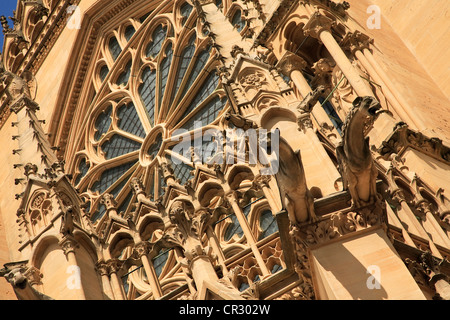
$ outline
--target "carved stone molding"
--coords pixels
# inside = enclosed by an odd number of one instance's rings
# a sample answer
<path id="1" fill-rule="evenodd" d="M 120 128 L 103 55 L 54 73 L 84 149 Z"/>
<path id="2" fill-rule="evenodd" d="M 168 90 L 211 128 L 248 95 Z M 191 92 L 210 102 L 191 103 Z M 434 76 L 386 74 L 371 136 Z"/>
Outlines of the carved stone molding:
<path id="1" fill-rule="evenodd" d="M 316 87 L 322 86 L 325 88 L 330 88 L 331 90 L 332 80 L 332 73 L 336 64 L 335 63 L 335 62 L 331 60 L 326 58 L 323 58 L 319 60 L 312 66 L 315 76 L 311 83 L 311 86 L 315 88 Z"/>
<path id="2" fill-rule="evenodd" d="M 141 179 L 136 177 L 133 177 L 130 182 L 130 186 L 132 191 L 138 196 L 138 195 L 143 194 L 145 195 L 144 187 Z"/>
<path id="3" fill-rule="evenodd" d="M 98 261 L 96 264 L 96 269 L 97 273 L 101 275 L 102 276 L 109 276 L 110 272 L 108 263 L 107 263 L 104 261 Z"/>
<path id="4" fill-rule="evenodd" d="M 291 291 L 286 292 L 274 300 L 313 300 L 315 299 L 315 295 L 314 290 L 310 283 L 306 282 L 304 282 L 299 285 L 290 290 Z"/>
<path id="5" fill-rule="evenodd" d="M 42 283 L 41 279 L 43 278 L 43 275 L 40 270 L 35 267 L 32 266 L 25 271 L 24 274 L 27 278 L 31 286 L 37 285 Z"/>
<path id="6" fill-rule="evenodd" d="M 340 1 L 338 2 L 330 0 L 316 0 L 331 10 L 335 13 L 343 17 L 347 15 L 346 11 L 350 8 L 350 4 L 346 1 Z"/>
<path id="7" fill-rule="evenodd" d="M 313 125 L 310 113 L 304 113 L 300 115 L 299 115 L 297 119 L 297 123 L 300 131 L 305 132 L 309 129 L 313 129 Z"/>
<path id="8" fill-rule="evenodd" d="M 436 292 L 436 295 L 432 299 L 442 300 L 450 300 L 450 281 L 449 277 L 441 272 L 441 264 L 446 260 L 440 260 L 436 258 L 428 251 L 424 252 L 415 260 L 407 258 L 404 261 L 410 272 L 418 284 L 429 288 Z"/>
<path id="9" fill-rule="evenodd" d="M 106 260 L 106 264 L 109 271 L 109 274 L 114 273 L 116 273 L 122 268 L 123 262 L 118 259 L 111 259 L 107 261 Z"/>
<path id="10" fill-rule="evenodd" d="M 408 128 L 407 124 L 401 122 L 396 125 L 392 134 L 384 141 L 383 141 L 376 151 L 386 159 L 391 155 L 396 154 L 401 155 L 407 148 L 411 147 L 445 163 L 450 164 L 450 148 L 444 145 L 441 139 L 433 137 L 431 138 L 421 133 Z"/>

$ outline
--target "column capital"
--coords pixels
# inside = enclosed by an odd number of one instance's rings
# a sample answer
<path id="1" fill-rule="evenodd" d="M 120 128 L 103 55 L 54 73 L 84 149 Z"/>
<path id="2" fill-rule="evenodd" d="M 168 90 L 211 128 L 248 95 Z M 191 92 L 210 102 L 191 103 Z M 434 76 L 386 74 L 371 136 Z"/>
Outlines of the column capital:
<path id="1" fill-rule="evenodd" d="M 141 242 L 135 244 L 134 248 L 133 249 L 133 254 L 134 254 L 140 258 L 145 255 L 148 255 L 152 248 L 152 246 L 149 242 L 145 241 L 141 241 Z"/>
<path id="2" fill-rule="evenodd" d="M 63 237 L 59 244 L 63 251 L 66 256 L 70 253 L 72 252 L 74 253 L 76 248 L 78 247 L 78 243 L 73 237 L 69 236 L 64 236 L 66 237 Z"/>
<path id="3" fill-rule="evenodd" d="M 108 268 L 109 274 L 113 273 L 117 273 L 119 271 L 123 264 L 123 262 L 116 258 L 112 259 L 111 259 L 107 261 L 106 262 L 106 267 Z"/>
<path id="4" fill-rule="evenodd" d="M 96 268 L 97 273 L 101 275 L 102 276 L 109 276 L 109 274 L 110 272 L 108 263 L 102 260 L 100 261 L 98 261 L 95 266 Z"/>
<path id="5" fill-rule="evenodd" d="M 285 53 L 278 63 L 277 66 L 285 76 L 290 76 L 291 72 L 296 70 L 300 71 L 307 66 L 307 62 L 304 59 L 297 55 L 289 51 L 286 51 Z"/>
<path id="6" fill-rule="evenodd" d="M 43 275 L 40 270 L 33 266 L 30 266 L 24 273 L 24 274 L 28 280 L 31 286 L 38 285 L 36 284 L 41 284 L 41 280 L 43 277 Z"/>
<path id="7" fill-rule="evenodd" d="M 297 117 L 297 123 L 300 131 L 305 132 L 309 129 L 313 129 L 313 125 L 310 114 L 309 112 L 306 112 Z"/>
<path id="8" fill-rule="evenodd" d="M 361 51 L 365 49 L 369 49 L 371 44 L 375 41 L 373 39 L 357 30 L 353 32 L 347 32 L 346 34 L 340 43 L 340 46 L 344 49 L 348 50 L 349 51 L 354 55 L 356 51 Z"/>
<path id="9" fill-rule="evenodd" d="M 326 31 L 331 32 L 331 28 L 335 25 L 335 21 L 318 12 L 315 12 L 311 17 L 310 19 L 303 28 L 304 32 L 304 34 L 320 40 L 320 36 L 321 32 Z"/>

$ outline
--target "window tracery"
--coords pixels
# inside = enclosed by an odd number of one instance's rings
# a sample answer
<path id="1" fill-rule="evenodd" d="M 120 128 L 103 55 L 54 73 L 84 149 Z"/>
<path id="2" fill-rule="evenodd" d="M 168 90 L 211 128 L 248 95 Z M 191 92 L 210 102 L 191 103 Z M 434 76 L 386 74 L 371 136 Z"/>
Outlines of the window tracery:
<path id="1" fill-rule="evenodd" d="M 227 110 L 228 102 L 215 69 L 217 62 L 214 58 L 215 51 L 209 39 L 195 25 L 196 10 L 186 2 L 184 6 L 179 4 L 171 19 L 169 14 L 153 15 L 152 19 L 131 25 L 127 21 L 115 31 L 113 36 L 107 38 L 96 66 L 96 73 L 93 78 L 96 94 L 85 121 L 87 125 L 80 137 L 79 148 L 76 158 L 74 181 L 81 193 L 94 226 L 101 226 L 101 232 L 105 232 L 105 226 L 109 218 L 109 210 L 101 200 L 104 194 L 111 194 L 115 200 L 115 211 L 119 217 L 125 219 L 132 216 L 137 196 L 129 185 L 133 178 L 142 177 L 144 191 L 148 199 L 158 203 L 167 192 L 167 174 L 160 170 L 170 164 L 170 174 L 182 186 L 187 185 L 195 168 L 193 158 L 172 150 L 177 141 L 171 141 L 171 134 L 178 129 L 188 130 L 192 134 L 198 123 L 205 128 L 217 125 L 219 117 Z M 284 265 L 280 252 L 275 249 L 277 238 L 277 225 L 272 211 L 268 209 L 267 200 L 260 198 L 252 198 L 252 203 L 217 224 L 214 229 L 219 240 L 218 244 L 226 257 L 249 249 L 249 241 L 237 216 L 241 214 L 251 227 L 251 241 L 257 243 L 257 251 L 247 253 L 240 262 L 243 270 L 238 288 L 245 290 L 248 285 L 280 270 Z M 157 294 L 150 285 L 153 278 L 163 295 L 182 285 L 186 285 L 186 276 L 180 264 L 181 251 L 160 248 L 150 250 L 147 255 L 154 272 L 150 274 L 137 264 L 121 266 L 120 276 L 127 299 L 146 299 Z M 134 253 L 133 240 L 127 235 L 121 240 L 109 244 L 111 257 L 122 263 L 129 260 Z M 203 137 L 202 143 L 204 160 L 215 153 L 216 143 L 212 137 Z M 231 183 L 241 192 L 247 191 L 253 178 L 250 174 L 247 179 Z M 224 203 L 224 193 L 220 193 L 207 205 L 212 211 Z M 234 263 L 215 260 L 213 266 L 224 265 L 231 269 Z M 153 245 L 156 239 L 145 237 L 145 241 Z M 207 247 L 209 241 L 206 236 L 201 241 Z M 182 17 L 178 24 L 175 17 Z"/>

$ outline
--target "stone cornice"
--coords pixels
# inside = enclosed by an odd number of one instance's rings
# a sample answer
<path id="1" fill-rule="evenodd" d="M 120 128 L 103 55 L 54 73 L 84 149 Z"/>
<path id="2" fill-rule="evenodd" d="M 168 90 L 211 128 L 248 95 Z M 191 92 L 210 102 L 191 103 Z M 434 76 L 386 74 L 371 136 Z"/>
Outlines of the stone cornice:
<path id="1" fill-rule="evenodd" d="M 295 4 L 297 4 L 300 0 L 281 0 L 278 7 L 274 11 L 268 19 L 264 27 L 260 32 L 255 39 L 253 46 L 255 49 L 259 45 L 263 44 L 267 41 L 270 36 L 274 34 L 276 29 L 281 25 L 281 21 L 285 19 L 291 11 L 295 8 Z"/>
<path id="2" fill-rule="evenodd" d="M 386 140 L 382 142 L 380 146 L 377 150 L 379 154 L 385 158 L 389 157 L 393 153 L 400 155 L 410 147 L 447 164 L 450 164 L 450 148 L 444 145 L 441 139 L 434 137 L 430 138 L 422 133 L 413 130 L 403 123 L 398 123 L 394 130 Z"/>
<path id="3" fill-rule="evenodd" d="M 311 0 L 307 1 L 291 0 L 281 0 L 279 6 L 274 11 L 268 19 L 264 27 L 260 32 L 255 39 L 253 46 L 256 48 L 257 46 L 265 43 L 271 35 L 275 34 L 275 30 L 282 25 L 282 21 L 288 17 L 290 12 L 294 9 L 296 4 L 300 2 L 301 3 L 308 2 L 313 5 L 315 4 L 323 6 L 333 13 L 340 17 L 344 17 L 347 15 L 346 10 L 350 7 L 349 3 L 345 1 L 341 3 L 337 3 L 333 1 L 329 0 Z"/>

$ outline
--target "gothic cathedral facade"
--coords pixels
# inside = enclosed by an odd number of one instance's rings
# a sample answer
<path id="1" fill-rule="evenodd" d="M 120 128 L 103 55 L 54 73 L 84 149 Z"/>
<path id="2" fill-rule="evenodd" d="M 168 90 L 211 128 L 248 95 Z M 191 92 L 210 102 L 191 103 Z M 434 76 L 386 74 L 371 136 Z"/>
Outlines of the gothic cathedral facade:
<path id="1" fill-rule="evenodd" d="M 0 299 L 149 300 L 209 299 L 242 300 L 450 299 L 450 83 L 448 79 L 448 1 L 320 0 L 20 0 L 10 20 L 1 16 L 4 38 L 0 69 L 0 178 Z"/>

